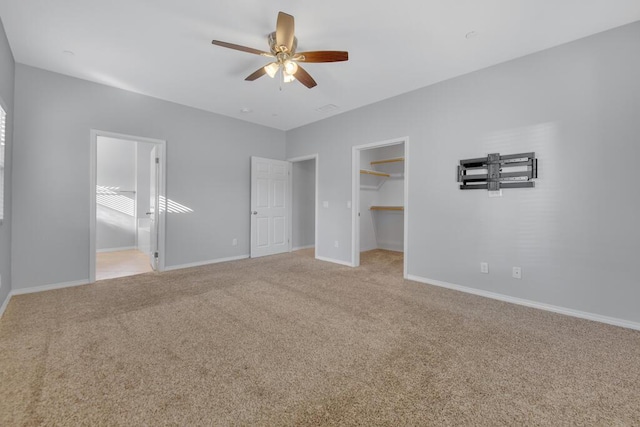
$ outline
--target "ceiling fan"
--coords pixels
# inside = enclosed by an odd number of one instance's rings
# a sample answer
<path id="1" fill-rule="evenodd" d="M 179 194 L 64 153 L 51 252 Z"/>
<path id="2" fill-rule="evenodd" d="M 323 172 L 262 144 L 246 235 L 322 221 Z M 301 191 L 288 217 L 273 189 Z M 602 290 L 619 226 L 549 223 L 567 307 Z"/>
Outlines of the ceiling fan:
<path id="1" fill-rule="evenodd" d="M 297 39 L 294 34 L 294 17 L 283 12 L 279 12 L 275 31 L 269 34 L 268 41 L 270 48 L 270 52 L 263 51 L 239 45 L 216 40 L 212 40 L 212 44 L 275 59 L 275 60 L 251 74 L 244 80 L 253 81 L 266 74 L 273 78 L 282 69 L 283 80 L 285 83 L 297 80 L 308 88 L 314 88 L 317 84 L 310 74 L 300 66 L 298 62 L 313 63 L 348 61 L 348 51 L 319 51 L 297 52 Z"/>

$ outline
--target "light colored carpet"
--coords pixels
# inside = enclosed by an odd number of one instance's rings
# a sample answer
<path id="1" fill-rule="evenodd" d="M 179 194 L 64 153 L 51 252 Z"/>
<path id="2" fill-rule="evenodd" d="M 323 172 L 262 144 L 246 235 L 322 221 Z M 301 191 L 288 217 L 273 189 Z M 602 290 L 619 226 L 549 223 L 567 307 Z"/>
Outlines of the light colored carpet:
<path id="1" fill-rule="evenodd" d="M 103 281 L 92 285 L 13 297 L 0 323 L 0 425 L 442 425 L 640 425 L 640 333 L 633 331 L 540 311 L 403 280 L 401 255 L 383 251 L 362 254 L 362 268 L 354 269 L 314 260 L 307 251 L 290 254 Z"/>

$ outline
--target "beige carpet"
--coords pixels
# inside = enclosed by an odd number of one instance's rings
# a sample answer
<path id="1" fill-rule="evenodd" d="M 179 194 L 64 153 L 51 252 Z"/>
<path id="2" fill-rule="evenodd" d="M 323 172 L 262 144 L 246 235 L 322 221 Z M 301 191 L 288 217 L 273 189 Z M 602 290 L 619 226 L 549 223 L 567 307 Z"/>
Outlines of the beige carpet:
<path id="1" fill-rule="evenodd" d="M 401 255 L 382 251 L 363 254 L 361 268 L 354 269 L 314 260 L 307 251 L 290 254 L 103 281 L 93 285 L 13 297 L 0 323 L 0 425 L 383 425 L 640 425 L 640 332 L 633 331 L 535 310 L 403 280 Z"/>

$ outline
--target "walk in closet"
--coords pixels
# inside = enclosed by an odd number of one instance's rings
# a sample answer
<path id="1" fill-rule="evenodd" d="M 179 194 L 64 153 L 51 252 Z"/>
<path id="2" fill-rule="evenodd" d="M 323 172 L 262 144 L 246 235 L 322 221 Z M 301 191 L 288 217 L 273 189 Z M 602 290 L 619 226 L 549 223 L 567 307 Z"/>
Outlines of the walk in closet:
<path id="1" fill-rule="evenodd" d="M 395 145 L 362 150 L 360 157 L 360 252 L 376 249 L 383 249 L 402 252 L 404 245 L 404 191 L 405 167 L 404 144 Z"/>

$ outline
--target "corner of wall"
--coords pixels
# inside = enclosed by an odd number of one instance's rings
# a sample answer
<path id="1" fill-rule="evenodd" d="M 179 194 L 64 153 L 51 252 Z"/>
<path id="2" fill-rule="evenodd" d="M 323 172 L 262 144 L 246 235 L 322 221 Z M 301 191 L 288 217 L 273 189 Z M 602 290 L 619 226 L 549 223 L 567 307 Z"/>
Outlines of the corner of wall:
<path id="1" fill-rule="evenodd" d="M 12 217 L 11 213 L 12 207 L 11 199 L 12 189 L 12 165 L 14 106 L 15 76 L 16 66 L 13 54 L 6 35 L 3 24 L 0 19 L 0 102 L 7 115 L 5 138 L 4 191 L 4 218 L 0 230 L 0 253 L 9 254 L 0 258 L 0 315 L 1 317 L 11 297 L 12 283 L 11 267 L 12 259 L 11 253 L 12 237 Z"/>
<path id="2" fill-rule="evenodd" d="M 10 291 L 4 298 L 1 305 L 0 306 L 0 319 L 1 319 L 6 309 L 11 298 L 12 294 Z"/>

